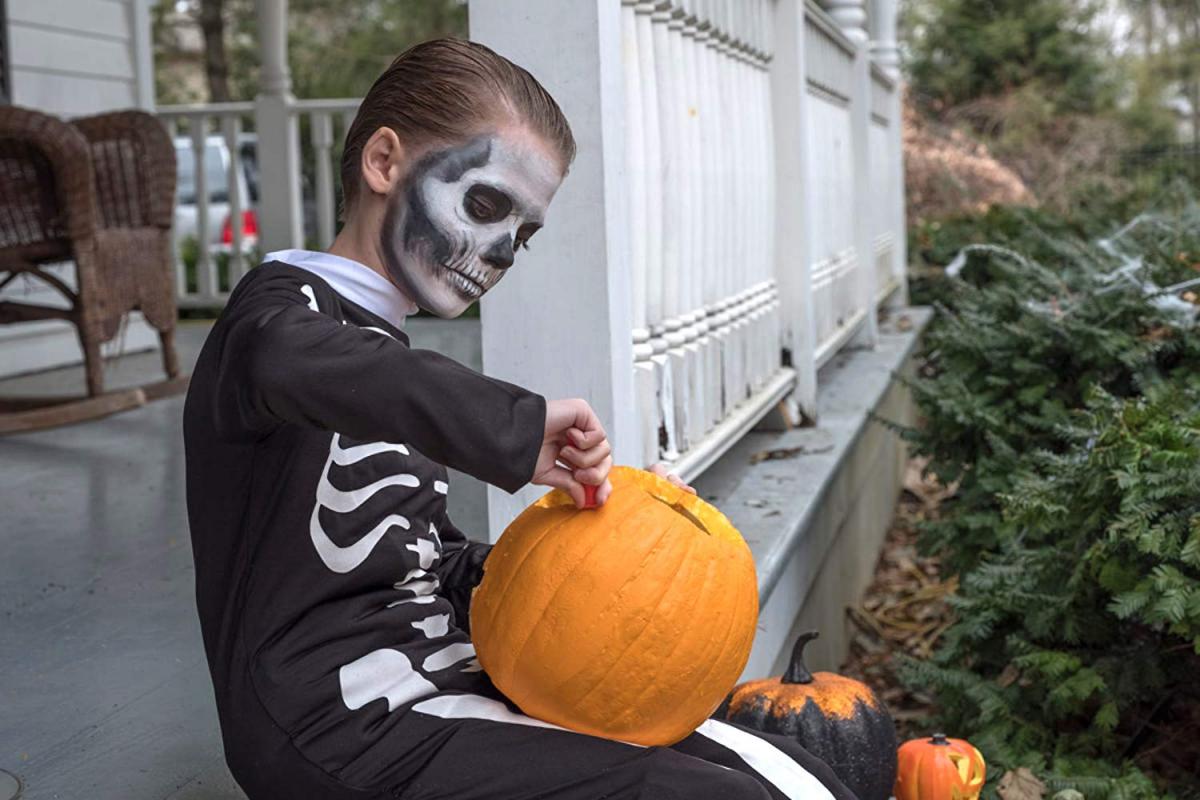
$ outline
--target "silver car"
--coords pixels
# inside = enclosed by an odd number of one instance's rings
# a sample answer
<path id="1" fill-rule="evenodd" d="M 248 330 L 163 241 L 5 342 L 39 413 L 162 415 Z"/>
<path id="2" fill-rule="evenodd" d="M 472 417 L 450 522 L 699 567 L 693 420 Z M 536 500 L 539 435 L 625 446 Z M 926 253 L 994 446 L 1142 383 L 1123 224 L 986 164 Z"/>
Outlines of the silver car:
<path id="1" fill-rule="evenodd" d="M 229 175 L 231 155 L 224 137 L 217 135 L 206 136 L 203 160 L 207 194 L 207 238 L 210 253 L 228 253 L 232 248 L 234 222 L 231 218 Z M 197 194 L 197 162 L 190 137 L 181 136 L 174 139 L 177 162 L 177 180 L 174 219 L 174 238 L 177 251 L 189 240 L 199 240 Z M 237 184 L 242 212 L 242 250 L 248 254 L 257 246 L 258 228 L 256 208 L 258 199 L 256 141 L 254 134 L 242 134 L 238 141 L 240 168 L 237 173 Z"/>

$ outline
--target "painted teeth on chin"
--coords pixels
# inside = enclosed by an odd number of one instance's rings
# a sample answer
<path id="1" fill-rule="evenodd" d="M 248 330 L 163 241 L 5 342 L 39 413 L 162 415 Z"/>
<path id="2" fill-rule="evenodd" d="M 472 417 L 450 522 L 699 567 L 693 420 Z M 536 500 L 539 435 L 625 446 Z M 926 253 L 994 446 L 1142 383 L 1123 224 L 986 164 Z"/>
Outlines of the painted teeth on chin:
<path id="1" fill-rule="evenodd" d="M 450 279 L 454 286 L 463 293 L 475 299 L 483 294 L 483 289 L 481 285 L 477 284 L 461 273 L 454 271 L 449 271 Z"/>

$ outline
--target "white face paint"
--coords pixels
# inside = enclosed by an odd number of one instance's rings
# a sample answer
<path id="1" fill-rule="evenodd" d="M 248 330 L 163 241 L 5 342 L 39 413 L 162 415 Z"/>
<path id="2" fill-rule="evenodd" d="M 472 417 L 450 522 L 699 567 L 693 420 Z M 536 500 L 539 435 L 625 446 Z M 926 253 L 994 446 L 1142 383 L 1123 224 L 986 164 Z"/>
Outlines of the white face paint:
<path id="1" fill-rule="evenodd" d="M 562 179 L 562 166 L 526 134 L 515 131 L 481 136 L 465 144 L 429 153 L 412 168 L 403 186 L 395 193 L 384 220 L 381 245 L 388 271 L 403 293 L 427 311 L 444 318 L 456 317 L 500 280 L 515 259 L 515 254 L 541 226 L 547 208 Z"/>

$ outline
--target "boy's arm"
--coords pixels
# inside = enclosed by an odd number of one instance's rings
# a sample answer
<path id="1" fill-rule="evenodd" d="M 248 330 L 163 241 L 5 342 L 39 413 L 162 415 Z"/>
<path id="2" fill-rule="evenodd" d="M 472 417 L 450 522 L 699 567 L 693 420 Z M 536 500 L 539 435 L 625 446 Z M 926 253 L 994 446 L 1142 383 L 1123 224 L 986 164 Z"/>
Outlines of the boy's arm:
<path id="1" fill-rule="evenodd" d="M 333 431 L 361 440 L 401 442 L 411 445 L 430 458 L 512 492 L 531 480 L 543 439 L 546 405 L 542 397 L 513 385 L 485 377 L 437 353 L 413 349 L 385 334 L 346 324 L 312 309 L 303 282 L 285 274 L 267 274 L 237 306 L 229 323 L 218 378 L 218 395 L 233 399 L 231 412 L 238 417 L 229 428 L 267 432 L 281 421 Z"/>
<path id="2" fill-rule="evenodd" d="M 440 595 L 449 600 L 454 610 L 456 627 L 470 633 L 469 616 L 471 596 L 474 589 L 482 580 L 484 563 L 492 548 L 491 544 L 469 540 L 450 520 L 444 513 L 437 528 L 442 544 L 442 556 L 433 569 L 438 578 Z"/>

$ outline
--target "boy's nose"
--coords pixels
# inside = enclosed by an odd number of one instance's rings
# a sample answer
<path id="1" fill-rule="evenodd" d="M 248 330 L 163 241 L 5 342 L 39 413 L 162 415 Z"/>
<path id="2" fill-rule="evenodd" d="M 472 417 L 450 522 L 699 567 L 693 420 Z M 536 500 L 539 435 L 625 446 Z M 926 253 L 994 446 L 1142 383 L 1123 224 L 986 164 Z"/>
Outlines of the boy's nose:
<path id="1" fill-rule="evenodd" d="M 482 257 L 485 262 L 498 269 L 505 270 L 513 264 L 515 256 L 512 241 L 508 236 L 503 236 L 490 245 Z"/>

